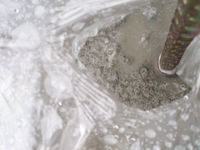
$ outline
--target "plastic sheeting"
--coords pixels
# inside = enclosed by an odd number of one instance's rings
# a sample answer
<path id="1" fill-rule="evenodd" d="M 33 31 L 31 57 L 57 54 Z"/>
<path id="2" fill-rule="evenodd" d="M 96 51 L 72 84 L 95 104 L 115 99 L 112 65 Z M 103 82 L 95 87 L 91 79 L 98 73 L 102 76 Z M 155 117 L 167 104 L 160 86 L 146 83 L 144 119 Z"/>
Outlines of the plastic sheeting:
<path id="1" fill-rule="evenodd" d="M 91 78 L 87 70 L 77 60 L 77 54 L 80 47 L 88 36 L 95 35 L 99 28 L 107 26 L 123 17 L 134 9 L 149 2 L 146 0 L 78 0 L 68 1 L 59 0 L 55 1 L 35 0 L 28 1 L 22 0 L 15 1 L 1 0 L 0 5 L 0 102 L 0 150 L 25 150 L 29 149 L 48 150 L 103 149 L 144 150 L 151 149 L 155 150 L 164 149 L 173 149 L 177 150 L 188 149 L 200 149 L 200 120 L 199 87 L 200 83 L 199 72 L 199 54 L 200 37 L 198 36 L 189 47 L 182 60 L 178 68 L 178 74 L 186 83 L 192 87 L 192 91 L 183 98 L 165 106 L 146 112 L 127 107 L 119 103 L 105 90 L 94 82 Z"/>

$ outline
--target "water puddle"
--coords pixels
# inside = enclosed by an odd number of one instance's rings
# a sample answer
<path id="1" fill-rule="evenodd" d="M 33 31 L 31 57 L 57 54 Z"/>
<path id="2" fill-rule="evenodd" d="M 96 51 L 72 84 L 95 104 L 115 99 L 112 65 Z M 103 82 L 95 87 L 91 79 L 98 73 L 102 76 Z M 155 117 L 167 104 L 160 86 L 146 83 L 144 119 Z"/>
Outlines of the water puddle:
<path id="1" fill-rule="evenodd" d="M 101 29 L 96 36 L 88 38 L 85 44 L 81 49 L 79 53 L 79 59 L 91 73 L 96 82 L 102 85 L 106 88 L 113 94 L 115 98 L 129 106 L 130 106 L 144 110 L 149 110 L 171 102 L 186 95 L 190 91 L 190 87 L 185 84 L 178 76 L 170 77 L 163 76 L 155 69 L 156 61 L 164 46 L 164 45 L 176 6 L 176 2 L 172 0 L 168 1 L 154 1 L 149 5 L 133 10 L 133 13 L 129 15 L 119 22 L 107 28 Z"/>

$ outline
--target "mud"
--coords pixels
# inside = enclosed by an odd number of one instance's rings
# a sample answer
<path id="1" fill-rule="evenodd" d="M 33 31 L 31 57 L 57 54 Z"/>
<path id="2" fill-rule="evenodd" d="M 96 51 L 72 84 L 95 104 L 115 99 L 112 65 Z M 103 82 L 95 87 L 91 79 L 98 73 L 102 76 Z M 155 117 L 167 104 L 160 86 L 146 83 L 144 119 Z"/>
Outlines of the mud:
<path id="1" fill-rule="evenodd" d="M 142 110 L 149 110 L 174 101 L 188 93 L 190 89 L 178 76 L 170 77 L 163 76 L 155 69 L 157 59 L 163 48 L 171 22 L 177 2 L 173 0 L 157 0 L 148 5 L 141 8 L 133 10 L 133 13 L 129 15 L 119 22 L 110 26 L 110 27 L 99 30 L 98 34 L 94 37 L 88 37 L 88 38 L 85 44 L 81 49 L 79 53 L 79 61 L 81 61 L 92 75 L 96 82 L 104 86 L 116 99 L 129 106 L 138 108 Z"/>

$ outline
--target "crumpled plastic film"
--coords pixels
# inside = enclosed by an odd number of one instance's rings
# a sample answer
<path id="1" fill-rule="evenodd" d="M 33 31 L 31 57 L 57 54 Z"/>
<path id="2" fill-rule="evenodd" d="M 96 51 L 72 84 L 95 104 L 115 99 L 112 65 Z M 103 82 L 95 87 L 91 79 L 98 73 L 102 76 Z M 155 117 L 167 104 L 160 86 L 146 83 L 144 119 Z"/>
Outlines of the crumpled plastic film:
<path id="1" fill-rule="evenodd" d="M 172 103 L 147 112 L 127 107 L 118 102 L 104 89 L 93 81 L 87 70 L 77 60 L 78 50 L 88 36 L 95 35 L 100 28 L 111 25 L 112 23 L 121 19 L 135 8 L 150 2 L 145 0 L 78 0 L 68 1 L 59 0 L 55 1 L 51 0 L 33 0 L 27 1 L 23 0 L 13 1 L 2 0 L 0 3 L 0 63 L 0 132 L 0 150 L 25 150 L 29 149 L 50 150 L 101 149 L 114 149 L 135 150 L 152 149 L 156 150 L 161 149 L 199 149 L 200 145 L 200 106 L 197 94 L 199 89 L 199 65 L 198 61 L 199 37 L 191 44 L 184 56 L 183 60 L 179 66 L 178 73 L 186 83 L 192 86 L 192 91 L 183 98 Z"/>
<path id="2" fill-rule="evenodd" d="M 177 73 L 186 83 L 192 87 L 195 93 L 196 94 L 194 95 L 199 94 L 200 81 L 200 77 L 199 70 L 200 66 L 199 59 L 200 55 L 199 51 L 200 44 L 199 40 L 200 38 L 199 34 L 193 41 L 187 49 L 187 50 L 184 55 L 179 65 L 179 71 Z M 187 62 L 189 63 L 186 63 Z"/>

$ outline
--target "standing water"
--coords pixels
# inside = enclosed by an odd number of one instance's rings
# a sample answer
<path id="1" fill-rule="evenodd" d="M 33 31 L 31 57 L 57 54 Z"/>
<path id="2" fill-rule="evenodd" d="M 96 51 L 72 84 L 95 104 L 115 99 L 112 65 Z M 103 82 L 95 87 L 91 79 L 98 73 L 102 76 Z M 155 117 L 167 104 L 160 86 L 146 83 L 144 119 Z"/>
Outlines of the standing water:
<path id="1" fill-rule="evenodd" d="M 88 38 L 85 44 L 79 53 L 79 59 L 94 76 L 96 82 L 101 84 L 109 90 L 114 96 L 117 99 L 123 103 L 144 110 L 149 110 L 174 101 L 188 93 L 190 89 L 186 84 L 177 77 L 166 77 L 159 73 L 155 68 L 154 62 L 155 63 L 164 46 L 166 38 L 176 6 L 176 1 L 171 1 L 154 1 L 149 5 L 133 10 L 133 13 L 124 18 L 123 20 L 112 26 L 100 30 L 96 36 Z"/>
<path id="2" fill-rule="evenodd" d="M 199 74 L 199 35 L 189 46 L 177 70 L 178 76 L 173 78 L 167 78 L 161 75 L 154 69 L 153 62 L 162 50 L 176 5 L 176 1 L 170 0 L 151 1 L 141 0 L 93 0 L 76 0 L 72 1 L 64 0 L 26 0 L 8 0 L 1 0 L 0 5 L 0 83 L 0 150 L 24 150 L 31 149 L 48 150 L 68 150 L 79 149 L 86 150 L 90 149 L 99 150 L 103 149 L 107 150 L 116 149 L 122 150 L 173 149 L 200 149 L 200 133 Z"/>

